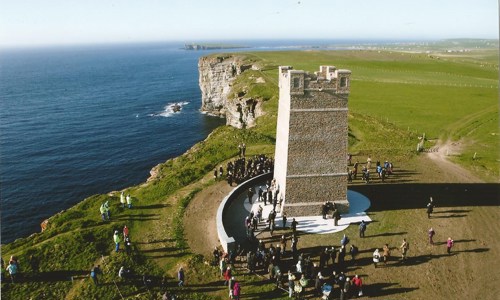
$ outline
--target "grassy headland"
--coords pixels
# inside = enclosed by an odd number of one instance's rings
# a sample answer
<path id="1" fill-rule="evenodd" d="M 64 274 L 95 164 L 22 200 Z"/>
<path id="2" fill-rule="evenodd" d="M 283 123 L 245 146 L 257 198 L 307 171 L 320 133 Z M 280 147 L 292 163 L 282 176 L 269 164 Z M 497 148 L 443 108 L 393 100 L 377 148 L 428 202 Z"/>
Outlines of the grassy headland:
<path id="1" fill-rule="evenodd" d="M 248 70 L 236 80 L 233 89 L 247 89 L 247 94 L 264 100 L 265 115 L 259 118 L 255 128 L 240 130 L 224 126 L 216 129 L 205 141 L 199 143 L 180 157 L 169 160 L 158 167 L 158 175 L 147 183 L 126 189 L 134 198 L 134 209 L 120 208 L 118 192 L 89 197 L 77 205 L 50 218 L 47 231 L 2 246 L 2 256 L 6 261 L 11 254 L 19 257 L 25 282 L 13 285 L 2 281 L 2 296 L 8 299 L 120 299 L 120 292 L 125 298 L 148 299 L 159 292 L 158 286 L 149 291 L 144 288 L 140 280 L 132 284 L 116 281 L 119 267 L 125 264 L 137 273 L 169 278 L 169 287 L 173 287 L 172 280 L 179 265 L 188 265 L 188 277 L 193 285 L 185 299 L 224 299 L 226 291 L 219 287 L 205 288 L 218 279 L 217 271 L 203 264 L 203 259 L 191 252 L 184 240 L 182 224 L 183 212 L 193 195 L 215 182 L 210 175 L 214 167 L 237 155 L 237 144 L 243 140 L 248 146 L 247 155 L 262 153 L 273 154 L 275 138 L 278 95 L 277 66 L 286 65 L 313 72 L 321 65 L 333 65 L 352 71 L 351 94 L 349 100 L 349 151 L 365 159 L 367 154 L 383 159 L 387 158 L 396 163 L 417 164 L 419 160 L 415 150 L 419 135 L 425 134 L 428 140 L 425 145 L 432 148 L 438 140 L 461 141 L 464 145 L 463 151 L 452 158 L 486 182 L 498 182 L 500 176 L 498 110 L 498 50 L 482 50 L 468 52 L 414 53 L 376 50 L 273 52 L 259 52 L 240 54 L 261 67 L 260 71 Z M 112 238 L 112 230 L 121 230 L 125 224 L 129 227 L 134 245 L 134 255 L 115 253 Z M 105 272 L 101 280 L 104 284 L 96 287 L 87 276 L 92 265 L 100 264 Z M 100 220 L 99 207 L 105 201 L 111 201 L 112 220 L 104 222 Z M 268 293 L 272 286 L 248 284 L 244 293 Z M 39 260 L 39 271 L 34 273 L 29 262 L 32 254 Z M 264 78 L 266 83 L 254 83 L 255 76 Z M 257 282 L 258 278 L 245 275 L 247 282 Z M 391 215 L 394 223 L 401 219 Z"/>

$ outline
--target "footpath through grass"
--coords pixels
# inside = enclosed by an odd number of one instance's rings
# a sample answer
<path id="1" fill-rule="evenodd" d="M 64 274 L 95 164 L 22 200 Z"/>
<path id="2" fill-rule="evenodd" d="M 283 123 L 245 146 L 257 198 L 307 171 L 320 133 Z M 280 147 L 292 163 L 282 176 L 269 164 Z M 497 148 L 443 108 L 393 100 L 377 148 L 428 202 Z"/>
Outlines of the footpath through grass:
<path id="1" fill-rule="evenodd" d="M 339 68 L 352 70 L 351 91 L 348 105 L 352 116 L 363 115 L 364 120 L 389 124 L 402 131 L 408 131 L 431 140 L 426 146 L 430 149 L 438 139 L 446 143 L 446 140 L 459 141 L 464 145 L 463 151 L 454 160 L 484 180 L 499 182 L 500 178 L 500 141 L 498 117 L 498 49 L 452 53 L 440 52 L 431 54 L 387 51 L 317 51 L 295 52 L 266 52 L 252 53 L 251 58 L 260 60 L 264 74 L 277 82 L 277 65 L 288 65 L 311 72 L 317 71 L 320 65 L 335 65 Z M 366 140 L 358 140 L 359 144 L 355 148 L 374 149 L 398 147 L 398 143 L 392 143 L 385 137 L 374 137 L 379 141 L 368 144 Z M 355 124 L 351 117 L 349 125 L 351 132 L 362 132 L 366 138 L 370 132 L 356 129 L 360 124 Z M 276 108 L 273 104 L 269 104 L 270 114 L 274 116 Z M 415 150 L 418 142 L 416 138 L 413 142 Z M 474 152 L 476 157 L 473 161 Z"/>
<path id="2" fill-rule="evenodd" d="M 157 168 L 158 174 L 153 181 L 124 190 L 134 197 L 134 210 L 120 208 L 118 192 L 90 197 L 68 210 L 51 218 L 47 231 L 2 246 L 2 257 L 7 261 L 11 254 L 19 257 L 24 278 L 21 283 L 12 285 L 2 280 L 2 296 L 8 299 L 121 299 L 120 294 L 137 299 L 150 299 L 160 294 L 162 277 L 167 277 L 166 287 L 173 289 L 185 299 L 226 299 L 226 290 L 221 287 L 217 269 L 204 264 L 204 259 L 189 250 L 183 238 L 182 218 L 183 210 L 195 193 L 212 183 L 210 175 L 214 167 L 237 155 L 237 143 L 245 142 L 253 153 L 272 153 L 275 140 L 277 108 L 277 65 L 287 65 L 313 72 L 321 65 L 334 65 L 352 71 L 351 94 L 349 100 L 349 151 L 359 157 L 361 162 L 369 153 L 373 159 L 390 160 L 397 166 L 416 164 L 420 161 L 415 152 L 418 137 L 425 133 L 427 138 L 464 140 L 466 147 L 455 160 L 487 181 L 498 182 L 500 165 L 499 157 L 498 106 L 498 61 L 489 52 L 438 57 L 423 54 L 369 51 L 309 51 L 305 52 L 263 52 L 244 54 L 248 59 L 261 66 L 261 71 L 244 72 L 234 86 L 247 89 L 256 97 L 263 97 L 265 114 L 257 120 L 257 128 L 239 130 L 224 126 L 217 129 L 204 141 L 199 143 L 182 156 L 169 160 Z M 241 274 L 245 283 L 244 292 L 251 299 L 282 296 L 270 283 L 262 282 L 261 277 Z M 128 256 L 124 253 L 114 253 L 113 230 L 122 230 L 124 225 L 129 226 L 134 247 L 134 255 Z M 154 288 L 146 289 L 140 277 L 128 282 L 118 281 L 117 272 L 123 264 L 139 275 L 148 273 L 156 280 Z M 177 289 L 173 278 L 180 263 L 188 266 L 189 288 Z M 103 284 L 96 287 L 88 277 L 90 268 L 99 263 L 105 272 L 101 280 Z M 100 219 L 99 206 L 106 201 L 111 203 L 112 219 L 104 222 Z M 265 78 L 265 85 L 254 85 L 248 76 Z M 433 141 L 428 141 L 425 146 L 433 147 Z M 473 153 L 477 153 L 476 159 L 472 160 Z"/>

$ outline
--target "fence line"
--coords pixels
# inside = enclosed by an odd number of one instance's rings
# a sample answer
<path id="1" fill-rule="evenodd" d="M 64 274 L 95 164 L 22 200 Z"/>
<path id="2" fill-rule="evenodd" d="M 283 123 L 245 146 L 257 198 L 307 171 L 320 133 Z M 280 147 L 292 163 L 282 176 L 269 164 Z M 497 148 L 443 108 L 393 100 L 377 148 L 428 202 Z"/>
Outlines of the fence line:
<path id="1" fill-rule="evenodd" d="M 115 286 L 118 291 L 119 295 L 120 295 L 121 299 L 125 299 L 120 290 L 116 282 L 112 276 L 111 278 Z M 105 267 L 106 265 L 107 267 L 107 264 L 105 260 L 104 255 L 101 255 L 101 261 Z"/>

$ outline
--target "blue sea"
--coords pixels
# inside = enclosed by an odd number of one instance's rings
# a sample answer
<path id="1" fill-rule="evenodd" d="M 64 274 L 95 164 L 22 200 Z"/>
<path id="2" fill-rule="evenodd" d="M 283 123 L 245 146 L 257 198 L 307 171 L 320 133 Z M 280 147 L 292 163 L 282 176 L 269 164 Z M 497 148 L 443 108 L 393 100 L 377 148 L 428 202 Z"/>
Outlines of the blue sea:
<path id="1" fill-rule="evenodd" d="M 199 57 L 213 52 L 287 50 L 357 44 L 351 41 L 262 41 L 246 44 L 250 48 L 230 50 L 190 51 L 182 49 L 183 43 L 169 43 L 93 46 L 53 47 L 0 50 L 0 153 L 1 201 L 1 243 L 7 243 L 40 231 L 40 222 L 54 214 L 75 204 L 92 195 L 121 189 L 144 182 L 155 165 L 183 153 L 196 143 L 204 139 L 215 127 L 225 124 L 225 120 L 200 113 L 201 101 L 197 65 Z M 174 113 L 170 106 L 176 103 L 182 106 L 181 112 Z"/>
<path id="2" fill-rule="evenodd" d="M 104 193 L 144 182 L 153 166 L 183 153 L 197 142 L 203 140 L 216 127 L 226 122 L 222 119 L 200 114 L 201 94 L 198 84 L 197 58 L 208 53 L 182 50 L 178 44 L 159 44 L 155 45 L 133 45 L 29 49 L 0 52 L 0 89 L 1 217 L 1 237 L 4 244 L 40 231 L 40 223 L 46 218 L 96 193 Z M 174 113 L 170 106 L 176 102 L 182 106 L 181 112 Z"/>

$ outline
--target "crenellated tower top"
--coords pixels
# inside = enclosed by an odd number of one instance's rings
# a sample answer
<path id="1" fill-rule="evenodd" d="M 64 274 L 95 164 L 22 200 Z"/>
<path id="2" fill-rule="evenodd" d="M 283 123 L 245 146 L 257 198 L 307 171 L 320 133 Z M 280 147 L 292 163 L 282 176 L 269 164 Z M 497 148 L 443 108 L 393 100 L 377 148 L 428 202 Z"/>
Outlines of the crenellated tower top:
<path id="1" fill-rule="evenodd" d="M 309 90 L 312 91 L 333 91 L 340 94 L 349 94 L 350 88 L 350 82 L 351 70 L 338 69 L 334 66 L 320 66 L 320 71 L 314 72 L 314 74 L 301 70 L 295 70 L 290 66 L 279 66 L 280 80 L 280 87 L 285 86 L 289 86 L 292 95 L 300 95 Z"/>

